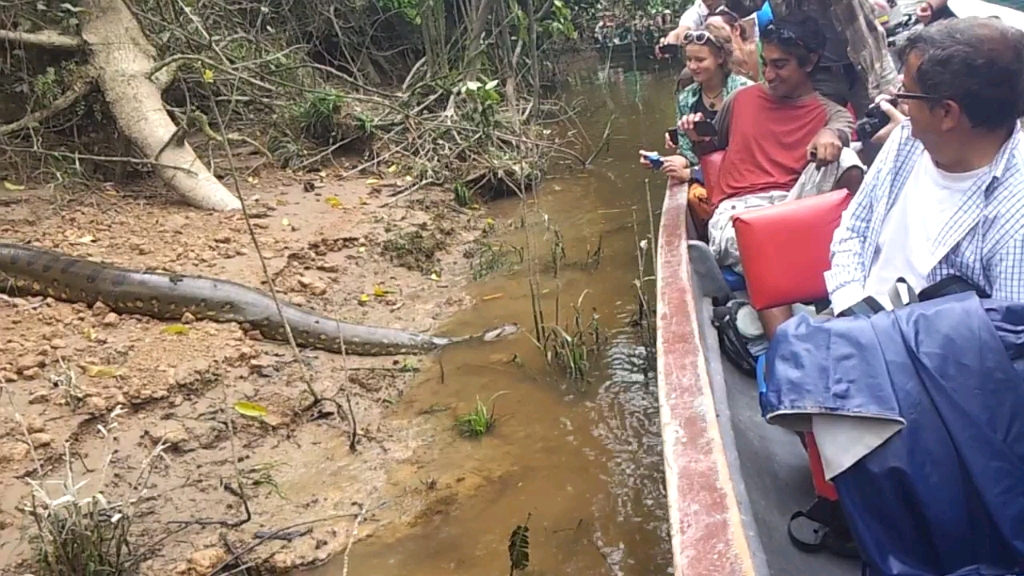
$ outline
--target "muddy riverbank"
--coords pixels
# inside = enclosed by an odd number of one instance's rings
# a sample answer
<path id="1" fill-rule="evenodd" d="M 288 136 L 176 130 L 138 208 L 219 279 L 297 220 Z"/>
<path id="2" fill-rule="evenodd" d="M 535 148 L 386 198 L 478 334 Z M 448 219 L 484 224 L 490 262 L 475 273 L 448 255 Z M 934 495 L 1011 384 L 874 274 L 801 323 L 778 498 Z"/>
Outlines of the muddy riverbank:
<path id="1" fill-rule="evenodd" d="M 141 532 L 153 535 L 186 526 L 160 545 L 147 573 L 205 574 L 270 531 L 320 519 L 288 530 L 292 541 L 267 540 L 245 558 L 270 573 L 322 564 L 312 574 L 492 574 L 508 570 L 507 538 L 530 515 L 532 573 L 651 575 L 671 570 L 655 383 L 644 371 L 645 354 L 631 320 L 636 309 L 637 239 L 649 230 L 644 178 L 651 178 L 652 206 L 659 207 L 663 180 L 636 165 L 637 148 L 656 148 L 672 118 L 671 73 L 635 73 L 618 66 L 568 82 L 566 98 L 586 100 L 579 119 L 594 139 L 615 114 L 608 151 L 586 173 L 548 179 L 532 201 L 502 200 L 477 211 L 453 208 L 451 193 L 435 192 L 388 204 L 389 183 L 278 175 L 247 183 L 246 192 L 258 207 L 257 232 L 275 282 L 286 298 L 353 322 L 451 334 L 473 333 L 504 322 L 519 322 L 525 332 L 504 341 L 457 345 L 433 357 L 369 359 L 308 352 L 318 392 L 352 404 L 357 428 L 357 452 L 350 451 L 350 420 L 325 410 L 300 411 L 307 403 L 301 369 L 286 346 L 250 339 L 238 326 L 196 322 L 168 332 L 166 323 L 33 299 L 0 302 L 0 373 L 5 374 L 0 440 L 0 571 L 10 570 L 27 555 L 27 523 L 17 507 L 27 501 L 30 477 L 62 478 L 67 441 L 75 480 L 90 478 L 83 495 L 102 482 L 105 494 L 130 496 L 139 471 L 161 441 L 167 445 L 148 472 L 145 492 L 136 503 Z M 111 190 L 68 202 L 40 196 L 9 207 L 0 222 L 0 238 L 34 243 L 123 265 L 223 277 L 258 286 L 263 276 L 241 217 L 205 214 L 151 200 L 140 202 Z M 549 321 L 558 298 L 563 320 L 583 293 L 582 311 L 596 314 L 606 341 L 590 360 L 585 382 L 569 382 L 532 341 L 531 275 L 538 282 Z M 453 427 L 455 416 L 495 397 L 496 427 L 480 439 L 462 439 Z M 263 419 L 247 417 L 233 408 L 240 399 L 267 408 Z M 246 512 L 235 491 L 240 476 L 252 519 L 234 528 Z M 555 278 L 551 247 L 560 244 L 565 252 Z M 600 244 L 599 264 L 587 263 Z"/>

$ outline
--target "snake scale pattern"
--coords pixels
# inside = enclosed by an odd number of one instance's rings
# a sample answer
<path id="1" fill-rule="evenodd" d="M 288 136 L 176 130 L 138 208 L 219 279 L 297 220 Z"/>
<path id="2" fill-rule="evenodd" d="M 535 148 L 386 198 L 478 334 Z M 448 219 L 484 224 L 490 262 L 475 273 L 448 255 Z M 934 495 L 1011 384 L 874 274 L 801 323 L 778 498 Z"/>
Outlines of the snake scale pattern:
<path id="1" fill-rule="evenodd" d="M 180 320 L 187 311 L 196 318 L 219 322 L 247 323 L 268 340 L 287 342 L 285 327 L 272 297 L 265 292 L 222 279 L 130 270 L 26 245 L 0 243 L 0 291 L 13 296 L 48 296 L 60 301 L 93 305 L 100 301 L 116 313 L 143 315 L 163 320 Z M 489 340 L 515 332 L 515 324 L 496 328 L 476 336 L 442 337 L 387 328 L 346 323 L 281 301 L 282 311 L 298 346 L 340 353 L 344 350 L 347 354 L 370 356 L 428 353 L 450 344 L 478 337 Z"/>

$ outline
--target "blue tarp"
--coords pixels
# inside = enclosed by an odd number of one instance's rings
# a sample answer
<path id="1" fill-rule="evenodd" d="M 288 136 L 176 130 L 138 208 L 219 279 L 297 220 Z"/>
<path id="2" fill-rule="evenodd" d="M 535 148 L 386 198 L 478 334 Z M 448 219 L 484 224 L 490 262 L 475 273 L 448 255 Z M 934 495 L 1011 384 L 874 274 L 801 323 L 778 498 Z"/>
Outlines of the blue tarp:
<path id="1" fill-rule="evenodd" d="M 799 316 L 781 326 L 767 356 L 768 376 L 761 400 L 764 417 L 804 412 L 903 418 L 906 426 L 834 479 L 846 517 L 864 556 L 867 574 L 900 576 L 1003 575 L 1024 573 L 1024 360 L 1024 305 L 979 299 L 975 294 L 959 294 L 868 317 L 823 320 Z"/>

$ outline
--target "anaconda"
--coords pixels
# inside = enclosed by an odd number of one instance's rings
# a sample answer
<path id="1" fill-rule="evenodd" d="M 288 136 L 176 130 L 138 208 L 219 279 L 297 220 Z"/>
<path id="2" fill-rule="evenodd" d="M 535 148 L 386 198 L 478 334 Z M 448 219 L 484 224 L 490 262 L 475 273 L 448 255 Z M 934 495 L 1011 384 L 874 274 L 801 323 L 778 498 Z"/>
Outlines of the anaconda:
<path id="1" fill-rule="evenodd" d="M 285 328 L 272 296 L 263 291 L 222 279 L 133 270 L 74 257 L 61 253 L 24 245 L 0 243 L 0 290 L 12 296 L 46 296 L 66 302 L 94 305 L 99 301 L 117 313 L 143 315 L 163 320 L 180 320 L 187 311 L 196 318 L 219 322 L 248 323 L 268 340 L 287 342 Z M 475 336 L 442 337 L 387 328 L 346 323 L 280 300 L 282 312 L 298 346 L 365 356 L 427 353 L 453 343 L 477 337 L 488 340 L 514 332 L 517 328 L 514 324 L 496 328 Z"/>

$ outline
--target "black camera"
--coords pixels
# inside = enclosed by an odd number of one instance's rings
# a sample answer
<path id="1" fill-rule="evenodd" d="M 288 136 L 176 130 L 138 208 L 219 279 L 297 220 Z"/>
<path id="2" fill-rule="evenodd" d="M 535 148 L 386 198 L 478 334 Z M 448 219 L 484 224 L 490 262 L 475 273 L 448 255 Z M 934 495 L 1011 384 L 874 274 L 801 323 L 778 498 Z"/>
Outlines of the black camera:
<path id="1" fill-rule="evenodd" d="M 855 124 L 855 132 L 860 142 L 868 142 L 883 128 L 890 122 L 890 118 L 877 102 L 870 106 L 865 112 L 864 117 Z M 888 99 L 891 105 L 896 106 L 898 100 L 894 99 Z"/>

